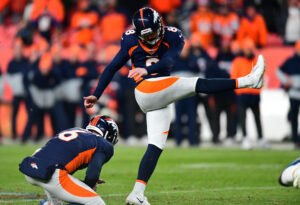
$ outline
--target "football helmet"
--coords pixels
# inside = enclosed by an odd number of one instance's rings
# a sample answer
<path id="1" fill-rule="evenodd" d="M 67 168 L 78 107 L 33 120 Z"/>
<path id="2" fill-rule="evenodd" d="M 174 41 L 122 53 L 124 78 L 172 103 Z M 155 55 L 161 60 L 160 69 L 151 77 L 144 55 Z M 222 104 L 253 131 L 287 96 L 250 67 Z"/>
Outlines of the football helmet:
<path id="1" fill-rule="evenodd" d="M 164 30 L 161 17 L 158 13 L 158 12 L 151 8 L 147 7 L 138 10 L 134 15 L 132 21 L 133 26 L 137 36 L 142 42 L 144 44 L 148 47 L 152 48 L 153 47 L 162 39 L 164 34 Z"/>
<path id="2" fill-rule="evenodd" d="M 118 127 L 114 120 L 112 119 L 108 116 L 102 115 L 104 116 L 98 115 L 91 118 L 89 123 L 87 127 L 86 128 L 87 130 L 92 131 L 98 135 L 103 137 L 105 139 L 110 142 L 114 145 L 118 142 L 118 138 L 119 132 Z"/>

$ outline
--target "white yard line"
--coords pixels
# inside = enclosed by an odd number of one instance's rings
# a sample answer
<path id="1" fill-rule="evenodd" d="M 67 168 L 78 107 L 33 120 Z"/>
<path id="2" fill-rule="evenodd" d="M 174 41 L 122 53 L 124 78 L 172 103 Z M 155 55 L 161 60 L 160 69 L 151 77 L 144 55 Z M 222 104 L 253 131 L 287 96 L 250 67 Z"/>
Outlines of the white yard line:
<path id="1" fill-rule="evenodd" d="M 279 189 L 282 187 L 278 186 L 269 186 L 265 187 L 233 187 L 213 188 L 202 188 L 198 190 L 180 190 L 172 191 L 152 192 L 147 192 L 146 195 L 150 195 L 152 196 L 166 194 L 174 194 L 191 193 L 212 192 L 233 191 L 254 190 L 272 190 Z M 18 203 L 25 202 L 41 201 L 43 199 L 23 199 L 5 200 L 1 199 L 0 202 L 2 204 L 6 204 L 14 202 Z M 6 195 L 17 196 L 30 196 L 34 197 L 36 195 L 33 193 L 20 193 L 6 192 L 2 192 L 1 194 L 0 192 L 0 196 Z M 101 197 L 125 197 L 130 193 L 128 192 L 124 193 L 108 194 L 100 194 Z M 41 196 L 45 196 L 43 195 L 38 195 Z"/>
<path id="2" fill-rule="evenodd" d="M 22 199 L 18 200 L 0 200 L 0 204 L 9 204 L 13 203 L 14 204 L 18 203 L 31 202 L 41 201 L 41 199 Z"/>
<path id="3" fill-rule="evenodd" d="M 281 168 L 282 166 L 283 165 L 275 164 L 261 164 L 257 165 L 253 164 L 246 164 L 228 163 L 193 163 L 191 164 L 179 164 L 180 168 L 184 168 L 188 169 L 191 168 L 195 169 L 204 168 L 221 168 L 219 167 L 226 168 L 246 168 L 244 169 L 253 168 L 263 169 L 270 168 Z"/>

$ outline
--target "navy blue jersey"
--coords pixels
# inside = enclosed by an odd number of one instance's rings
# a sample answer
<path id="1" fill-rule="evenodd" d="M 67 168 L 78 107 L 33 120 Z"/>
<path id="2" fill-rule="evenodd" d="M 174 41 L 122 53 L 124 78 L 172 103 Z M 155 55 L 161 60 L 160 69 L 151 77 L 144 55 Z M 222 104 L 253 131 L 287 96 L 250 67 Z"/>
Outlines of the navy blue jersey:
<path id="1" fill-rule="evenodd" d="M 72 128 L 61 132 L 54 137 L 42 148 L 38 150 L 31 156 L 25 158 L 19 166 L 20 171 L 26 175 L 37 179 L 48 180 L 51 178 L 53 173 L 57 168 L 66 170 L 70 174 L 71 174 L 80 169 L 87 167 L 86 175 L 83 182 L 93 188 L 98 181 L 103 164 L 110 160 L 114 152 L 113 145 L 101 137 L 87 130 L 79 128 Z"/>
<path id="2" fill-rule="evenodd" d="M 98 136 L 87 130 L 79 128 L 73 128 L 61 132 L 49 141 L 46 145 L 33 155 L 35 157 L 41 159 L 45 159 L 49 161 L 54 164 L 58 164 L 60 167 L 64 167 L 68 173 L 74 173 L 76 170 L 86 168 L 93 157 L 94 153 L 99 152 L 104 153 L 106 157 L 105 162 L 106 162 L 112 157 L 113 153 L 113 145 L 107 141 L 103 138 Z"/>
<path id="3" fill-rule="evenodd" d="M 118 71 L 130 58 L 132 65 L 132 69 L 139 67 L 147 69 L 148 75 L 141 78 L 137 80 L 135 78 L 136 86 L 145 79 L 155 77 L 166 76 L 170 76 L 170 71 L 174 65 L 176 58 L 178 58 L 181 52 L 184 45 L 184 38 L 180 30 L 174 27 L 164 27 L 165 32 L 163 38 L 159 41 L 157 45 L 150 49 L 143 45 L 138 38 L 133 29 L 128 30 L 125 32 L 123 34 L 121 42 L 121 48 L 110 64 L 106 68 L 101 76 L 97 87 L 93 95 L 99 98 L 102 94 L 104 90 L 112 79 L 115 72 Z"/>

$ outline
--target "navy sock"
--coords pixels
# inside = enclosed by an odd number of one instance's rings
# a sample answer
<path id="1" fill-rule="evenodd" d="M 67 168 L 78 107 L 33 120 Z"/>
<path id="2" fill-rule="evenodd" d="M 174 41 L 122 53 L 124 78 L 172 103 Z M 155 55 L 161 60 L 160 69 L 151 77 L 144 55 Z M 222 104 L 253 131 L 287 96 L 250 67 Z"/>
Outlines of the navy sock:
<path id="1" fill-rule="evenodd" d="M 195 91 L 198 93 L 208 93 L 206 94 L 220 92 L 230 90 L 232 90 L 236 88 L 236 80 L 234 79 L 221 79 L 223 78 L 217 79 L 207 79 L 199 78 L 197 81 Z"/>
<path id="2" fill-rule="evenodd" d="M 140 164 L 138 173 L 138 177 L 137 179 L 145 182 L 146 183 L 147 183 L 153 172 L 156 166 L 158 160 L 162 151 L 162 150 L 154 145 L 150 144 L 149 144 L 147 148 L 146 152 L 143 157 Z"/>

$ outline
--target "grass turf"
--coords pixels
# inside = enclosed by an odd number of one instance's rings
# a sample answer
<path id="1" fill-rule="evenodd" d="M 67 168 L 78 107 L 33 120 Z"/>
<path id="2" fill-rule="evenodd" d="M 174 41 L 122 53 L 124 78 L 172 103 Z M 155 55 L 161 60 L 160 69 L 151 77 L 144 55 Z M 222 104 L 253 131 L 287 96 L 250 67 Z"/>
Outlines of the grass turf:
<path id="1" fill-rule="evenodd" d="M 217 205 L 241 205 L 248 204 L 255 205 L 262 204 L 287 205 L 300 204 L 300 189 L 281 187 L 278 183 L 278 177 L 285 166 L 299 156 L 299 151 L 294 151 L 284 150 L 280 151 L 274 150 L 253 150 L 249 151 L 225 149 L 177 148 L 167 148 L 162 154 L 156 169 L 147 187 L 146 194 L 151 204 L 156 205 L 195 205 L 199 204 L 204 205 L 208 204 Z M 24 177 L 18 170 L 18 165 L 24 157 L 33 153 L 37 146 L 2 146 L 0 149 L 0 204 L 38 204 L 38 197 L 44 198 L 44 194 L 41 188 L 33 186 L 25 181 Z M 101 178 L 106 180 L 106 184 L 98 185 L 98 192 L 103 198 L 108 205 L 116 205 L 125 204 L 125 199 L 127 195 L 131 190 L 136 178 L 138 166 L 141 158 L 146 148 L 118 147 L 115 150 L 115 154 L 111 161 L 103 167 Z M 75 176 L 81 179 L 84 178 L 85 170 L 76 172 Z M 22 196 L 18 196 L 19 193 L 34 193 L 39 195 L 34 196 L 26 195 Z"/>

